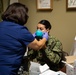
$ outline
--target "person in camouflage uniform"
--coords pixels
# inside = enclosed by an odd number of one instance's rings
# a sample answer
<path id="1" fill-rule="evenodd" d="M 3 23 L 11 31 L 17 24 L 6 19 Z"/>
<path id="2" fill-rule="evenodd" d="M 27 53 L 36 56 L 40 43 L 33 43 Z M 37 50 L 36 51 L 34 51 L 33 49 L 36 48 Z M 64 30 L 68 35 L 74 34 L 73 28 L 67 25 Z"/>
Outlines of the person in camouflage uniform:
<path id="1" fill-rule="evenodd" d="M 62 43 L 59 41 L 61 40 L 59 40 L 55 37 L 49 34 L 49 33 L 51 29 L 51 25 L 49 21 L 45 20 L 41 20 L 38 24 L 37 27 L 37 31 L 39 28 L 42 32 L 46 32 L 44 31 L 48 32 L 49 36 L 49 38 L 45 45 L 42 49 L 38 50 L 35 50 L 28 48 L 28 56 L 27 56 L 29 61 L 34 61 L 35 59 L 35 61 L 40 63 L 42 65 L 47 64 L 51 70 L 56 71 L 60 70 L 65 64 L 64 64 L 60 61 L 64 60 L 65 61 L 66 60 L 64 56 L 63 51 Z"/>
<path id="2" fill-rule="evenodd" d="M 54 37 L 49 35 L 49 38 L 46 45 L 46 48 L 41 49 L 37 51 L 30 49 L 29 49 L 28 53 L 28 57 L 30 61 L 34 61 L 34 60 L 38 62 L 42 65 L 47 64 L 50 68 L 52 70 L 56 71 L 60 70 L 61 67 L 62 69 L 63 65 L 61 61 L 63 56 L 62 49 L 62 44 L 59 40 Z"/>

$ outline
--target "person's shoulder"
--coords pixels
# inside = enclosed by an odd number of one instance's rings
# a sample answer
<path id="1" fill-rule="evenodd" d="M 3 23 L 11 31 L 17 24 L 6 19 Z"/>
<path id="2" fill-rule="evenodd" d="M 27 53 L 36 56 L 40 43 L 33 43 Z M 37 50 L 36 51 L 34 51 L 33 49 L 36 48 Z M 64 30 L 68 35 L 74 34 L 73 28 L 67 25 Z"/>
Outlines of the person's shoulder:
<path id="1" fill-rule="evenodd" d="M 52 35 L 49 35 L 49 38 L 52 39 L 56 39 L 56 37 Z"/>
<path id="2" fill-rule="evenodd" d="M 52 35 L 49 35 L 49 40 L 57 42 L 61 42 L 60 43 L 62 42 L 56 37 Z"/>
<path id="3" fill-rule="evenodd" d="M 50 35 L 49 34 L 49 39 L 52 40 L 58 40 L 58 38 L 54 36 Z"/>

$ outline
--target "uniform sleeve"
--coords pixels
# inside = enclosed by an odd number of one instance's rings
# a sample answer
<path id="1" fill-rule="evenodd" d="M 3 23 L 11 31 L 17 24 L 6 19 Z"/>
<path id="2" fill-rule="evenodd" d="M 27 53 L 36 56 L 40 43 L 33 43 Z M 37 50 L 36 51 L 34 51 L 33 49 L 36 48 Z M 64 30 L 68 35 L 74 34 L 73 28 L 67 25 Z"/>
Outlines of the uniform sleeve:
<path id="1" fill-rule="evenodd" d="M 19 41 L 25 45 L 27 46 L 29 44 L 35 40 L 33 39 L 35 39 L 30 31 L 23 27 L 19 32 L 17 35 L 19 37 Z"/>
<path id="2" fill-rule="evenodd" d="M 45 50 L 45 53 L 47 57 L 51 62 L 56 63 L 56 64 L 60 62 L 62 54 L 62 48 L 63 50 L 62 44 L 59 40 L 53 39 L 48 40 L 50 41 L 47 46 Z"/>
<path id="3" fill-rule="evenodd" d="M 38 57 L 38 52 L 37 51 L 30 48 L 28 48 L 28 52 L 27 55 L 29 60 L 34 61 L 32 60 L 36 59 L 37 55 Z"/>

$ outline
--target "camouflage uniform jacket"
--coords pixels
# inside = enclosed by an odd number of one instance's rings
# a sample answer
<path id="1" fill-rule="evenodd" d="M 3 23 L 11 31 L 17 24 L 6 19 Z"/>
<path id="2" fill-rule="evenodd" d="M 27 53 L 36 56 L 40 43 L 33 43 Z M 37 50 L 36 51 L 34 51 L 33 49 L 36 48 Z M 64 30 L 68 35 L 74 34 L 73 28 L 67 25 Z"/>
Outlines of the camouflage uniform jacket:
<path id="1" fill-rule="evenodd" d="M 63 59 L 63 55 L 62 48 L 63 50 L 62 44 L 58 39 L 54 37 L 49 35 L 49 38 L 46 44 L 46 48 L 43 48 L 39 50 L 35 50 L 29 49 L 28 52 L 28 57 L 32 62 L 35 58 L 37 61 L 38 62 L 42 65 L 46 63 L 50 68 L 52 70 L 57 71 L 63 66 L 61 62 Z"/>

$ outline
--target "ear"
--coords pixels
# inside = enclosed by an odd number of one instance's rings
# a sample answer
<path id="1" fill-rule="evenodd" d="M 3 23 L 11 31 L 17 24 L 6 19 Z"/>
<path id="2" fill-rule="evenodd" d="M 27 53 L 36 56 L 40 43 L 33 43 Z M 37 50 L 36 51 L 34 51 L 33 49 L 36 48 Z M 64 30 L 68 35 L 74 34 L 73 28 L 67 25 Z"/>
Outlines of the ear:
<path id="1" fill-rule="evenodd" d="M 48 28 L 47 30 L 48 34 L 50 31 Z"/>

